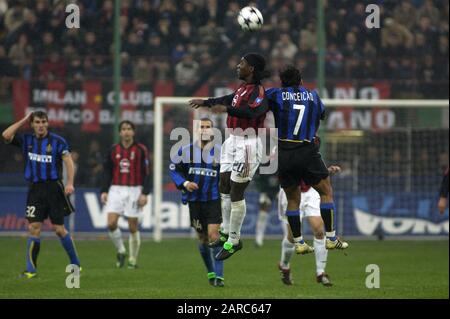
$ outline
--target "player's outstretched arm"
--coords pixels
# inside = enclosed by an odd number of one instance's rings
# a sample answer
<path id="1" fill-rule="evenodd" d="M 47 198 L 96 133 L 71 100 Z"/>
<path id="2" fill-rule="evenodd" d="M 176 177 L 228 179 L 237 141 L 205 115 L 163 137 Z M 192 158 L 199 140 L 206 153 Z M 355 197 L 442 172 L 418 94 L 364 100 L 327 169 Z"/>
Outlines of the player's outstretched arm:
<path id="1" fill-rule="evenodd" d="M 231 105 L 232 101 L 234 97 L 234 94 L 229 94 L 231 95 L 227 95 L 220 97 L 214 98 L 210 98 L 205 100 L 201 99 L 193 99 L 188 102 L 191 107 L 196 109 L 200 107 L 210 107 L 214 105 Z"/>
<path id="2" fill-rule="evenodd" d="M 71 195 L 74 191 L 74 173 L 75 173 L 73 160 L 71 155 L 70 153 L 66 153 L 62 158 L 66 167 L 67 173 L 67 181 L 65 187 L 65 191 L 66 195 Z"/>
<path id="3" fill-rule="evenodd" d="M 2 134 L 3 139 L 8 143 L 10 143 L 13 139 L 18 129 L 25 124 L 28 120 L 32 113 L 29 113 L 23 118 L 17 122 L 16 122 L 4 130 Z"/>

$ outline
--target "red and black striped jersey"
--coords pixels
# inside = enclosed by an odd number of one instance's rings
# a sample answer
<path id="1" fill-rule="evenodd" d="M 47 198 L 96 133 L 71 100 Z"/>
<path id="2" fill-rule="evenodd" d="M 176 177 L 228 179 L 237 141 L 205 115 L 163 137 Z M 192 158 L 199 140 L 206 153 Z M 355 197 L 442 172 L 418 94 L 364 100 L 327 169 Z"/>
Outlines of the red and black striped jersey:
<path id="1" fill-rule="evenodd" d="M 248 128 L 253 128 L 258 134 L 258 128 L 263 128 L 267 111 L 269 110 L 264 87 L 260 84 L 250 84 L 244 83 L 232 94 L 217 98 L 211 98 L 206 101 L 206 105 L 211 106 L 217 104 L 226 105 L 228 114 L 227 121 L 227 127 L 233 129 L 240 129 L 245 130 Z"/>
<path id="2" fill-rule="evenodd" d="M 120 143 L 112 146 L 110 151 L 105 160 L 104 167 L 104 174 L 105 178 L 102 187 L 102 192 L 107 192 L 107 191 L 111 185 L 128 186 L 143 186 L 143 194 L 148 194 L 150 191 L 149 166 L 148 151 L 145 145 L 138 143 L 133 143 L 130 147 L 126 148 Z"/>

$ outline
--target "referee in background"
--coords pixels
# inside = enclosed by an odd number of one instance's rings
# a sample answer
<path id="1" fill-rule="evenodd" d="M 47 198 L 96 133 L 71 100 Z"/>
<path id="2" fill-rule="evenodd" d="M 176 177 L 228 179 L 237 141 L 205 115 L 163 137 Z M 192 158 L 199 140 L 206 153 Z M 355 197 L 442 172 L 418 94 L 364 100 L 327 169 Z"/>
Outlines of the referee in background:
<path id="1" fill-rule="evenodd" d="M 26 270 L 22 273 L 22 277 L 29 279 L 37 276 L 37 260 L 40 248 L 40 236 L 42 224 L 45 219 L 50 218 L 52 225 L 70 259 L 70 263 L 80 267 L 80 262 L 72 239 L 64 225 L 64 217 L 75 211 L 67 196 L 74 192 L 74 164 L 70 152 L 70 148 L 64 138 L 48 131 L 48 115 L 40 110 L 26 115 L 23 119 L 13 124 L 3 131 L 2 136 L 6 143 L 20 147 L 25 160 L 25 179 L 30 183 L 27 197 L 26 216 L 28 222 L 29 236 L 27 240 L 26 263 Z M 16 133 L 28 120 L 33 130 L 33 134 L 25 133 Z M 65 165 L 67 170 L 67 183 L 64 187 L 62 181 L 62 161 Z"/>

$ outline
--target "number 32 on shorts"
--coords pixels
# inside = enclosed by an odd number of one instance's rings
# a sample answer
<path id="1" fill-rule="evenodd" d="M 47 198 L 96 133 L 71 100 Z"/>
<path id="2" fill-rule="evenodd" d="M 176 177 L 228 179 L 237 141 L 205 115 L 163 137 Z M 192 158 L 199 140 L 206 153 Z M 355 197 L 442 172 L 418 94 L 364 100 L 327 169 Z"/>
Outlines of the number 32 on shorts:
<path id="1" fill-rule="evenodd" d="M 27 206 L 26 209 L 26 217 L 30 218 L 34 218 L 35 217 L 35 213 L 36 207 L 34 206 Z"/>

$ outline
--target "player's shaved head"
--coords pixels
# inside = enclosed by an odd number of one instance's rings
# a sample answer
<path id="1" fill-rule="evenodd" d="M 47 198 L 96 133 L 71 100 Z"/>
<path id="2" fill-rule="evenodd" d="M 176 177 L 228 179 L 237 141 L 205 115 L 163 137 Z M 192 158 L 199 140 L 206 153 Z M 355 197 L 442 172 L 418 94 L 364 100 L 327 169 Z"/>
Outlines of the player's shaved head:
<path id="1" fill-rule="evenodd" d="M 300 70 L 295 67 L 296 66 L 290 65 L 288 65 L 284 67 L 279 71 L 279 76 L 283 87 L 287 87 L 298 86 L 302 83 L 302 76 Z"/>

